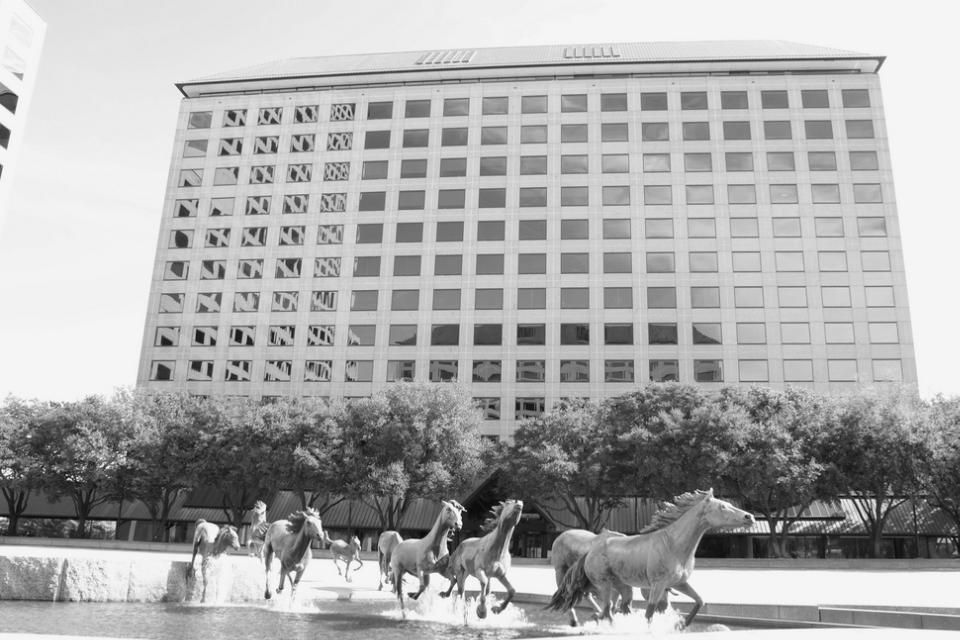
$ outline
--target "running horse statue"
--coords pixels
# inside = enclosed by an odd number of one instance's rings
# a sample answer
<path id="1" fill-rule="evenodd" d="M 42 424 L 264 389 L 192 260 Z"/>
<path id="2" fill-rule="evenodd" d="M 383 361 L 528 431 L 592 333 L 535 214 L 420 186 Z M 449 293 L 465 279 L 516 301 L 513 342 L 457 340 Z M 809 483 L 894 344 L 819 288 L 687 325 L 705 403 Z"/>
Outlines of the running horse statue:
<path id="1" fill-rule="evenodd" d="M 281 593 L 285 584 L 285 580 L 290 579 L 292 601 L 298 584 L 312 557 L 311 547 L 312 541 L 323 541 L 325 536 L 319 514 L 312 508 L 290 514 L 287 519 L 277 521 L 271 524 L 266 532 L 263 550 L 265 569 L 265 598 L 270 599 L 272 595 L 269 585 L 269 575 L 274 554 L 280 562 L 280 579 L 276 592 Z M 290 572 L 296 574 L 291 577 Z"/>
<path id="2" fill-rule="evenodd" d="M 265 536 L 270 524 L 266 520 L 267 505 L 262 501 L 258 500 L 253 504 L 252 513 L 253 518 L 250 527 L 247 543 L 248 555 L 253 556 L 260 556 L 261 554 Z"/>
<path id="3" fill-rule="evenodd" d="M 612 536 L 595 540 L 588 551 L 564 576 L 563 583 L 552 597 L 549 608 L 563 611 L 571 609 L 591 588 L 598 594 L 603 616 L 612 621 L 612 610 L 618 595 L 625 604 L 631 602 L 634 586 L 646 591 L 646 618 L 649 624 L 655 610 L 664 608 L 668 590 L 673 589 L 692 598 L 694 605 L 682 623 L 683 627 L 689 626 L 703 604 L 703 600 L 689 584 L 694 565 L 694 556 L 703 534 L 712 529 L 754 525 L 754 518 L 751 514 L 715 497 L 712 490 L 689 492 L 675 498 L 675 504 L 668 503 L 654 515 L 653 522 L 638 534 L 631 536 Z"/>
<path id="4" fill-rule="evenodd" d="M 575 565 L 589 550 L 591 545 L 599 538 L 604 539 L 611 536 L 621 536 L 625 534 L 604 529 L 598 534 L 585 529 L 569 529 L 557 536 L 551 548 L 550 559 L 555 572 L 556 584 L 558 588 L 562 586 L 564 577 L 569 569 Z M 593 591 L 588 591 L 585 596 L 594 611 L 594 619 L 600 619 L 601 610 Z M 569 609 L 570 625 L 574 627 L 578 626 L 579 622 L 574 608 Z M 622 606 L 629 606 L 629 602 Z"/>
<path id="5" fill-rule="evenodd" d="M 229 548 L 236 550 L 240 548 L 238 533 L 235 527 L 231 525 L 218 526 L 203 519 L 197 519 L 191 560 L 186 570 L 186 580 L 188 581 L 193 573 L 196 556 L 199 552 L 201 559 L 201 572 L 203 580 L 203 586 L 201 596 L 201 602 L 205 602 L 210 564 L 211 560 L 217 559 Z"/>
<path id="6" fill-rule="evenodd" d="M 330 553 L 339 575 L 344 576 L 347 582 L 351 582 L 350 571 L 350 566 L 351 562 L 356 561 L 358 570 L 363 564 L 360 558 L 361 544 L 358 537 L 354 534 L 351 538 L 349 543 L 341 540 L 334 540 L 327 538 L 327 541 L 330 545 Z M 345 572 L 342 572 L 340 567 L 339 562 L 345 562 Z"/>
<path id="7" fill-rule="evenodd" d="M 390 561 L 390 567 L 394 583 L 393 587 L 401 606 L 405 618 L 405 613 L 402 587 L 404 574 L 408 573 L 417 576 L 420 583 L 418 591 L 408 593 L 409 597 L 415 600 L 426 590 L 429 584 L 429 573 L 439 571 L 437 563 L 448 555 L 447 538 L 451 529 L 459 529 L 462 525 L 461 513 L 465 508 L 455 501 L 441 501 L 442 508 L 430 532 L 423 539 L 409 539 L 399 542 L 394 549 Z"/>
<path id="8" fill-rule="evenodd" d="M 445 598 L 452 592 L 455 582 L 457 586 L 457 597 L 463 596 L 466 579 L 471 575 L 479 580 L 481 588 L 478 598 L 477 614 L 480 619 L 485 618 L 487 614 L 486 599 L 490 591 L 492 578 L 496 578 L 507 590 L 506 599 L 501 603 L 490 608 L 494 614 L 498 614 L 506 608 L 515 595 L 515 589 L 506 577 L 512 563 L 509 548 L 514 529 L 521 520 L 523 505 L 521 500 L 508 500 L 496 506 L 491 512 L 491 516 L 484 524 L 485 536 L 465 539 L 450 556 L 445 574 L 450 581 L 449 589 L 440 595 Z"/>
<path id="9" fill-rule="evenodd" d="M 381 533 L 378 540 L 379 582 L 378 590 L 382 590 L 384 582 L 385 575 L 388 583 L 392 585 L 393 581 L 390 565 L 393 552 L 396 547 L 403 539 L 398 532 L 392 530 L 388 530 Z"/>

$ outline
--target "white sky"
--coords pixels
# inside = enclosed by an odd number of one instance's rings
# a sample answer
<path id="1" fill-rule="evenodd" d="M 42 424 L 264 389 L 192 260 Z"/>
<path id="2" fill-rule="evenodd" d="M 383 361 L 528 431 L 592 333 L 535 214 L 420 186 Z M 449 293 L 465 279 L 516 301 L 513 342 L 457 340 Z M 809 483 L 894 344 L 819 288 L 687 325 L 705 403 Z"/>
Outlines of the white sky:
<path id="1" fill-rule="evenodd" d="M 28 0 L 49 26 L 16 180 L 0 234 L 0 394 L 66 400 L 134 384 L 180 95 L 173 83 L 282 58 L 370 52 L 516 45 L 732 39 L 786 40 L 888 56 L 880 72 L 899 209 L 921 394 L 960 394 L 960 340 L 951 337 L 960 323 L 959 269 L 952 261 L 960 250 L 960 217 L 957 203 L 945 195 L 960 179 L 956 47 L 958 22 L 949 2 L 899 2 L 844 0 L 790 2 L 731 0 L 597 0 L 365 1 L 261 0 Z"/>

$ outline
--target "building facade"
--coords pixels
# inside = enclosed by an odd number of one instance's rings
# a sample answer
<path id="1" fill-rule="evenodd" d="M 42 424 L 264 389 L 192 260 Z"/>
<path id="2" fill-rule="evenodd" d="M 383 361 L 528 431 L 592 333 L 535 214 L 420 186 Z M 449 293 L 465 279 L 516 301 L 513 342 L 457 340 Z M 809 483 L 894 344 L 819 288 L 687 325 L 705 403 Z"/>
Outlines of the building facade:
<path id="1" fill-rule="evenodd" d="M 24 125 L 35 82 L 46 26 L 45 22 L 22 0 L 0 0 L 0 230 L 2 230 L 4 213 L 6 209 L 17 156 L 22 141 Z"/>
<path id="2" fill-rule="evenodd" d="M 885 381 L 916 382 L 916 371 L 896 206 L 879 81 L 880 57 L 782 42 L 705 42 L 525 47 L 295 59 L 184 84 L 138 374 L 139 386 L 221 395 L 355 397 L 368 395 L 394 380 L 466 382 L 488 416 L 486 435 L 508 437 L 519 419 L 540 413 L 565 398 L 600 398 L 623 393 L 646 381 L 789 385 L 832 391 Z"/>

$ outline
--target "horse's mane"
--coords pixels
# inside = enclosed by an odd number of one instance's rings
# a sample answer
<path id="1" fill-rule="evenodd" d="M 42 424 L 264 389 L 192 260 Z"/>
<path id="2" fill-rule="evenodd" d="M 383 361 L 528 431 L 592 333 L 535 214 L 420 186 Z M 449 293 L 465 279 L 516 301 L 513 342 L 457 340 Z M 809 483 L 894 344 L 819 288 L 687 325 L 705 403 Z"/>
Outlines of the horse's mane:
<path id="1" fill-rule="evenodd" d="M 710 495 L 710 491 L 697 490 L 692 492 L 687 492 L 674 498 L 674 503 L 664 502 L 661 507 L 653 516 L 650 524 L 639 531 L 640 534 L 648 533 L 662 529 L 674 522 L 691 508 L 701 502 Z"/>
<path id="2" fill-rule="evenodd" d="M 252 508 L 253 511 L 265 511 L 266 509 L 266 505 L 263 501 L 259 500 L 257 500 L 254 504 Z"/>
<path id="3" fill-rule="evenodd" d="M 288 532 L 293 533 L 299 533 L 302 529 L 308 517 L 319 518 L 319 514 L 315 509 L 307 508 L 309 509 L 297 511 L 289 515 L 287 519 L 289 521 L 287 527 Z"/>
<path id="4" fill-rule="evenodd" d="M 489 514 L 482 524 L 481 529 L 481 533 L 488 533 L 496 529 L 505 504 L 502 500 L 501 502 L 490 509 Z"/>

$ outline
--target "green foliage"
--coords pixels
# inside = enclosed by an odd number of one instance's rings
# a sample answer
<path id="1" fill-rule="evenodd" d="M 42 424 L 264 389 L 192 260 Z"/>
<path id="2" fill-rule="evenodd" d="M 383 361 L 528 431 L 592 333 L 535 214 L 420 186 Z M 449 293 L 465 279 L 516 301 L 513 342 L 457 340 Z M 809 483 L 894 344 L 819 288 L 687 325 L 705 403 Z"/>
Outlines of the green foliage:
<path id="1" fill-rule="evenodd" d="M 35 431 L 40 420 L 47 408 L 45 404 L 35 401 L 24 401 L 9 395 L 0 406 L 0 489 L 6 502 L 9 521 L 6 534 L 10 536 L 18 536 L 18 525 L 20 516 L 25 512 L 28 505 L 31 491 L 41 487 L 43 476 L 43 466 L 30 445 Z"/>
<path id="2" fill-rule="evenodd" d="M 931 402 L 928 417 L 931 441 L 930 454 L 923 464 L 923 481 L 925 490 L 929 493 L 931 502 L 950 516 L 957 528 L 957 537 L 960 538 L 960 397 L 946 398 L 939 396 Z"/>

